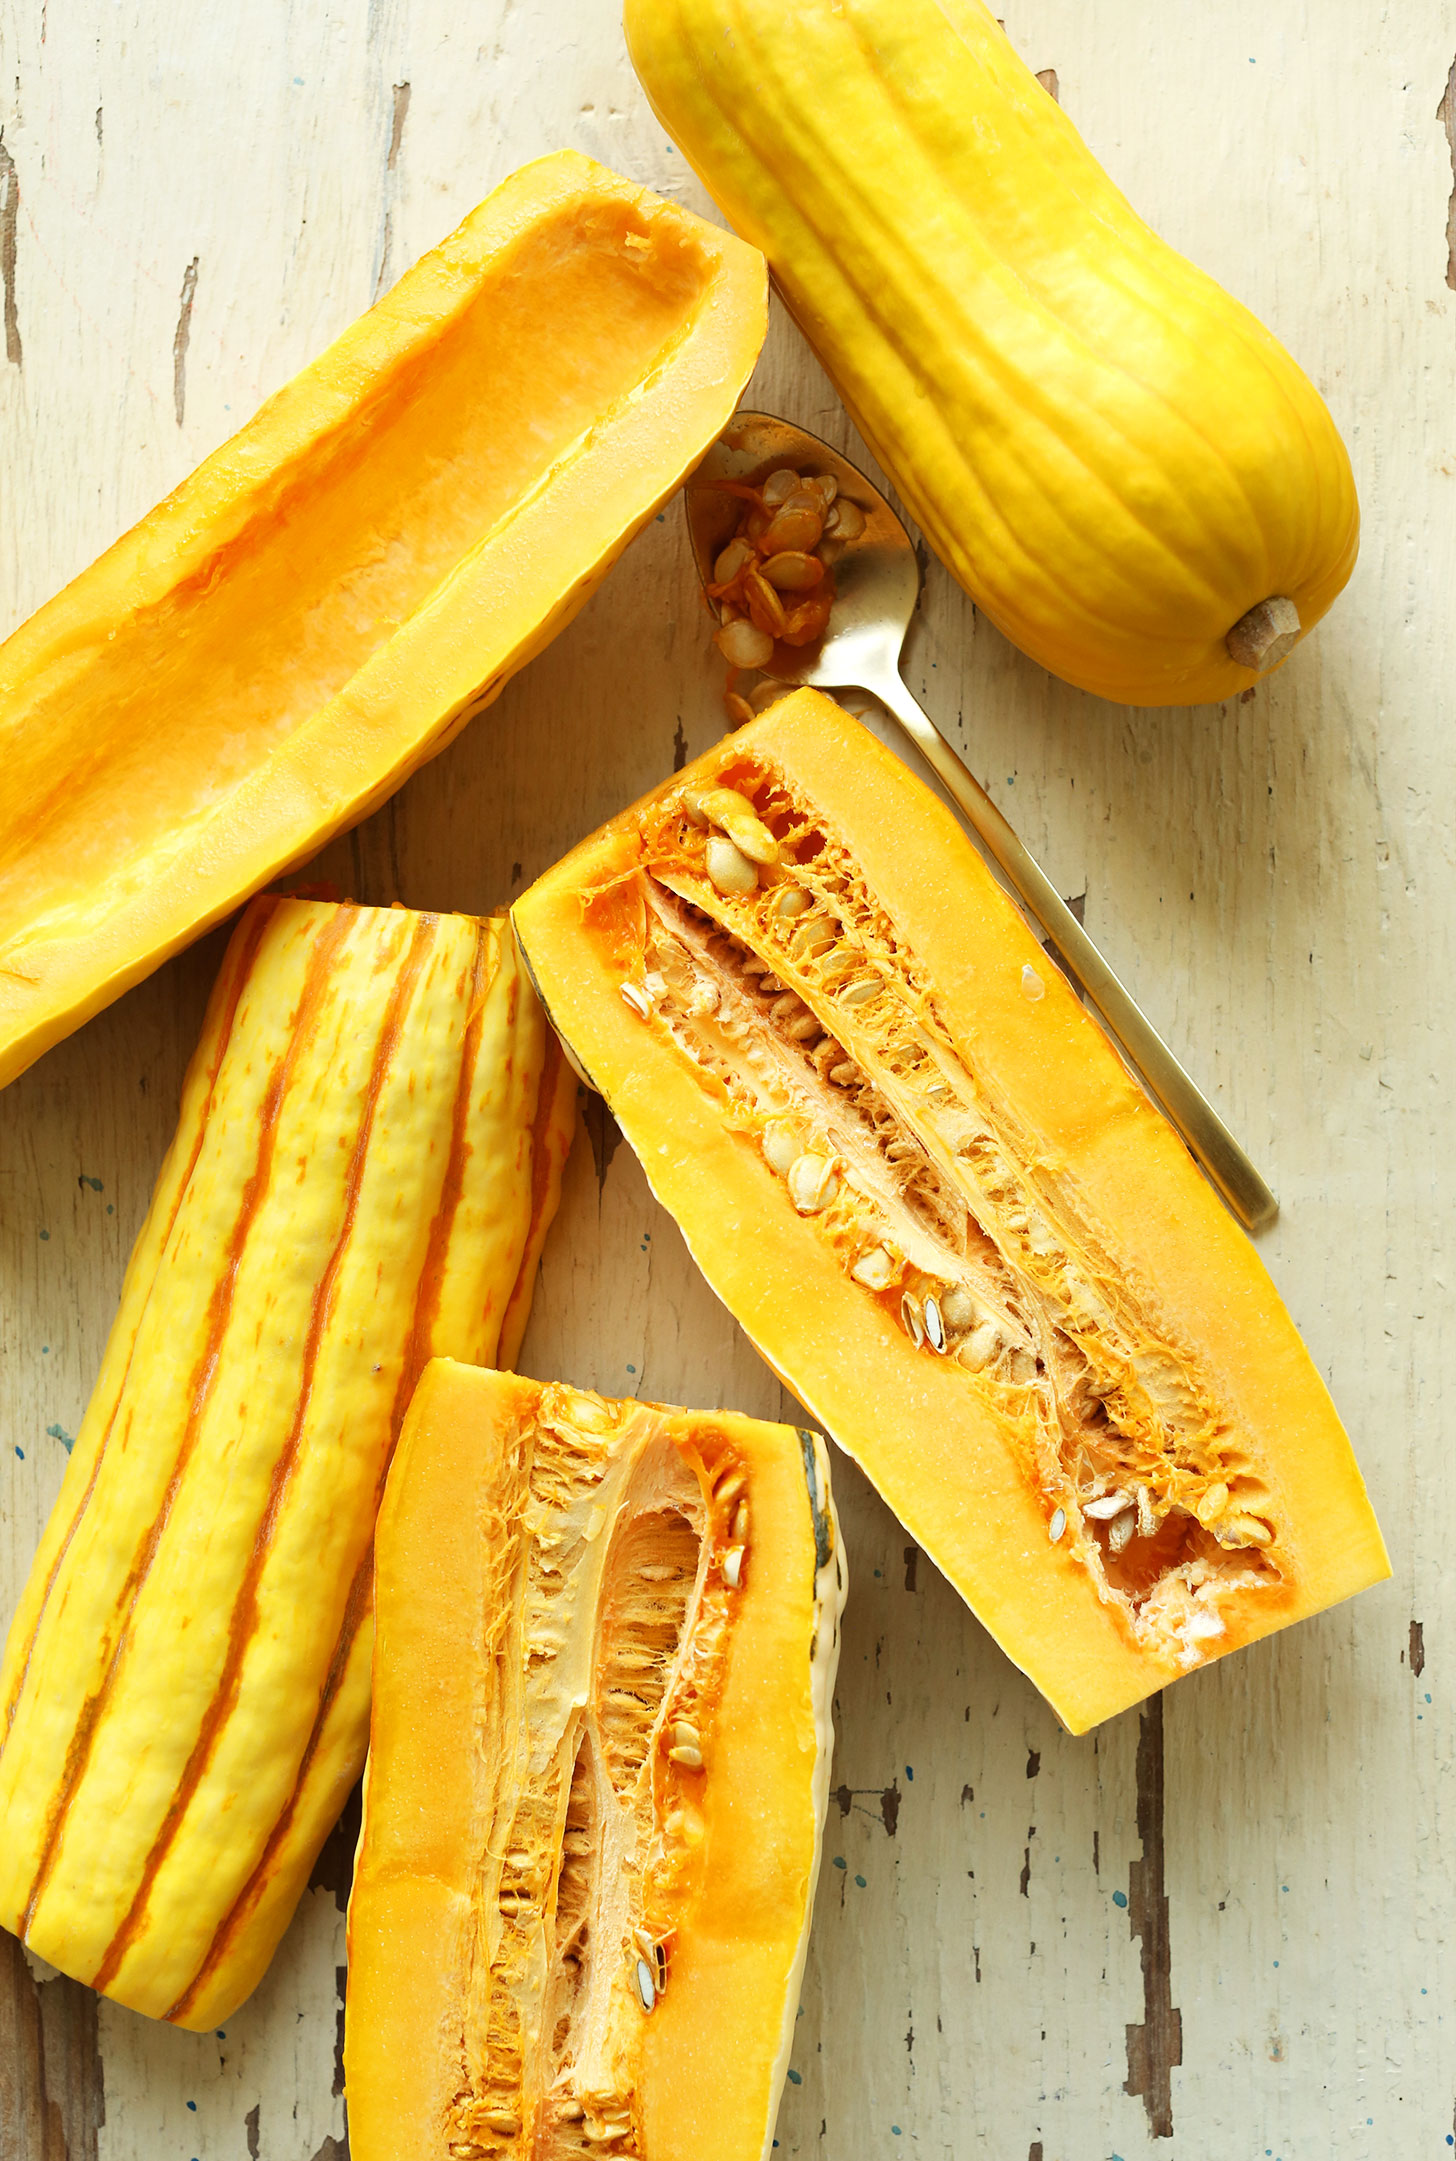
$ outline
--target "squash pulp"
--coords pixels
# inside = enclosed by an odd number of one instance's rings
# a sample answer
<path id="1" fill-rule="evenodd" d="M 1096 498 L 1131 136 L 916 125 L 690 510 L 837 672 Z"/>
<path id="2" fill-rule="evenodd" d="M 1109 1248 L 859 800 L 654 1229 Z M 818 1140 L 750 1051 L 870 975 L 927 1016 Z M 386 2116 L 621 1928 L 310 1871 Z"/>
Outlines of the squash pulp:
<path id="1" fill-rule="evenodd" d="M 832 1695 L 845 1576 L 820 1436 L 725 1413 L 669 1410 L 440 1361 L 427 1367 L 407 1417 L 378 1524 L 373 1708 L 362 1834 L 350 1909 L 345 2071 L 351 2146 L 358 2161 L 582 2160 L 605 2152 L 642 2161 L 766 2161 L 793 2032 L 828 1785 Z"/>
<path id="2" fill-rule="evenodd" d="M 374 808 L 455 734 L 563 626 L 727 420 L 763 339 L 766 299 L 762 259 L 736 240 L 574 153 L 560 153 L 520 170 L 158 507 L 0 646 L 0 1084 L 262 885 Z"/>
<path id="3" fill-rule="evenodd" d="M 184 1091 L 181 1120 L 129 1267 L 98 1381 L 9 1635 L 0 1681 L 0 1921 L 50 1962 L 132 2008 L 204 2031 L 228 2016 L 261 1976 L 364 1759 L 368 1712 L 372 1530 L 391 1449 L 418 1373 L 436 1351 L 510 1360 L 519 1342 L 575 1116 L 575 1084 L 520 969 L 506 922 L 262 898 L 251 905 L 230 944 Z"/>
<path id="4" fill-rule="evenodd" d="M 906 1526 L 1075 1732 L 1115 1713 L 1181 1674 L 1382 1578 L 1389 1564 L 1348 1443 L 1321 1382 L 1257 1256 L 942 804 L 866 731 L 815 691 L 789 696 L 575 850 L 515 905 L 517 935 L 552 1021 L 610 1108 L 708 1279 L 785 1382 L 865 1469 Z"/>

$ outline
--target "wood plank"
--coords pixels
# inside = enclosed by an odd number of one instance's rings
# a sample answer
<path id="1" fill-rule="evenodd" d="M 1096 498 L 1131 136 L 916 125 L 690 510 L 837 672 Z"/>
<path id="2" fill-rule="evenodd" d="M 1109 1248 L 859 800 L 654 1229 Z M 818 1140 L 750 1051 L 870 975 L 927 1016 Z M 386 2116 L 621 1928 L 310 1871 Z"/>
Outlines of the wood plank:
<path id="1" fill-rule="evenodd" d="M 1262 1247 L 1354 1432 L 1397 1562 L 1391 1586 L 1197 1677 L 1084 1742 L 1070 1742 L 847 1463 L 837 1471 L 852 1568 L 825 1873 L 778 2151 L 788 2156 L 925 2154 L 1016 2161 L 1362 2157 L 1447 2150 L 1456 2099 L 1450 1695 L 1443 1685 L 1456 1597 L 1444 1374 L 1451 1331 L 1450 1074 L 1456 1049 L 1456 808 L 1445 626 L 1456 577 L 1456 291 L 1451 282 L 1453 27 L 1442 0 L 1376 13 L 1352 0 L 1005 1 L 1011 34 L 1140 208 L 1262 315 L 1311 370 L 1351 442 L 1367 523 L 1356 580 L 1318 636 L 1248 702 L 1200 713 L 1134 714 L 1067 691 L 1007 647 L 932 563 L 908 672 L 944 723 L 1277 1185 L 1285 1215 Z M 703 202 L 633 85 L 613 10 L 578 0 L 372 0 L 368 10 L 264 0 L 236 17 L 167 0 L 0 3 L 0 623 L 15 623 L 164 491 L 515 163 L 566 140 L 701 208 Z M 715 678 L 678 520 L 647 531 L 576 625 L 445 755 L 319 865 L 357 898 L 463 908 L 500 904 L 596 822 L 720 732 Z M 214 938 L 160 972 L 0 1097 L 0 1620 L 8 1615 L 76 1429 L 218 955 Z M 217 2036 L 182 2036 L 103 2003 L 0 1946 L 0 2153 L 104 2161 L 338 2161 L 345 2130 L 336 2070 L 345 1832 L 255 1999 Z M 699 1279 L 607 1120 L 593 1111 L 572 1162 L 522 1365 L 604 1387 L 778 1414 L 784 1397 Z M 853 434 L 797 333 L 778 319 L 750 396 L 850 446 Z"/>

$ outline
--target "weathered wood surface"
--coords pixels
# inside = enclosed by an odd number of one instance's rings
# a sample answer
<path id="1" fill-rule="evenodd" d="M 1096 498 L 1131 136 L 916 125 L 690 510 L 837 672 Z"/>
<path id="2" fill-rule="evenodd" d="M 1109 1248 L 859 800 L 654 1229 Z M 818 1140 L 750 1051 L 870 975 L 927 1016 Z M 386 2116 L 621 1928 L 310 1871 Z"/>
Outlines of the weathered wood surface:
<path id="1" fill-rule="evenodd" d="M 1072 1743 L 846 1463 L 837 1474 L 855 1579 L 840 1683 L 837 1795 L 779 2151 L 856 2161 L 901 2154 L 1039 2161 L 1434 2156 L 1456 2136 L 1456 1819 L 1450 1805 L 1454 1498 L 1447 1468 L 1456 886 L 1448 619 L 1456 583 L 1456 277 L 1449 0 L 1373 10 L 1356 0 L 1006 0 L 1011 34 L 1153 222 L 1260 311 L 1313 372 L 1350 440 L 1367 517 L 1362 565 L 1331 620 L 1267 689 L 1226 710 L 1133 714 L 1067 691 L 1006 647 L 932 565 L 911 676 L 1275 1182 L 1286 1211 L 1263 1249 L 1355 1434 L 1396 1560 L 1391 1586 L 1179 1685 L 1161 1705 Z M 630 77 L 612 5 L 598 0 L 259 0 L 243 11 L 134 0 L 6 0 L 0 12 L 0 616 L 7 628 L 85 563 L 520 160 L 565 142 L 700 205 Z M 681 530 L 672 514 L 640 540 L 583 617 L 457 744 L 321 865 L 358 898 L 475 909 L 499 902 L 721 724 Z M 8 1615 L 78 1422 L 220 948 L 215 937 L 159 973 L 0 1097 L 1 1620 Z M 345 2151 L 337 2051 L 346 1825 L 258 1996 L 215 2038 L 155 2027 L 0 1946 L 0 2154 L 8 2161 L 318 2161 Z M 600 1115 L 575 1153 L 522 1364 L 614 1390 L 776 1413 L 781 1393 L 705 1289 Z M 797 335 L 779 320 L 751 396 L 852 446 L 852 434 Z"/>

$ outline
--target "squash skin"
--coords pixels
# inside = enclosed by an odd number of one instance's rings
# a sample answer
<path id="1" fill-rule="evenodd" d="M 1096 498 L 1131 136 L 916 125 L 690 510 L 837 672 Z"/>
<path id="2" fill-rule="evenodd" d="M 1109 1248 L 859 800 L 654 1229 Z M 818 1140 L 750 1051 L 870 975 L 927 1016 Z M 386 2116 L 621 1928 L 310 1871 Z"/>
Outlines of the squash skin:
<path id="1" fill-rule="evenodd" d="M 1001 631 L 1053 673 L 1092 693 L 1135 705 L 1188 705 L 1226 699 L 1260 678 L 1232 658 L 1224 640 L 1250 609 L 1275 594 L 1294 600 L 1306 635 L 1349 579 L 1358 546 L 1358 509 L 1348 457 L 1324 402 L 1294 361 L 1257 319 L 1139 220 L 979 0 L 810 0 L 788 12 L 770 0 L 625 0 L 629 50 L 654 109 L 736 229 L 765 251 L 778 286 L 869 444 L 948 568 Z"/>
<path id="2" fill-rule="evenodd" d="M 710 1283 L 787 1386 L 865 1470 L 909 1531 L 1075 1734 L 1123 1710 L 1190 1669 L 1384 1579 L 1390 1566 L 1347 1438 L 1322 1383 L 1255 1251 L 996 883 L 948 810 L 879 742 L 816 692 L 791 695 L 601 830 L 526 893 L 513 910 L 519 943 L 554 1024 L 611 1110 Z M 1065 1540 L 1048 1540 L 1055 1497 L 1038 1489 L 1028 1431 L 971 1392 L 954 1361 L 909 1348 L 903 1327 L 828 1258 L 812 1219 L 796 1213 L 750 1128 L 715 1096 L 659 1021 L 637 1019 L 620 996 L 621 980 L 641 967 L 641 869 L 658 858 L 651 819 L 682 788 L 734 784 L 745 765 L 787 775 L 851 849 L 871 892 L 916 960 L 983 1088 L 1007 1109 L 1045 1177 L 1100 1234 L 1118 1269 L 1211 1384 L 1272 1498 L 1279 1582 L 1228 1603 L 1226 1632 L 1192 1661 L 1132 1639 Z"/>
<path id="3" fill-rule="evenodd" d="M 635 2105 L 631 2151 L 648 2161 L 734 2161 L 771 2152 L 774 2116 L 789 2058 L 828 1788 L 833 1682 L 846 1577 L 820 1438 L 725 1412 L 691 1412 L 594 1396 L 439 1359 L 426 1369 L 409 1410 L 380 1516 L 376 1556 L 378 1627 L 363 1827 L 350 1904 L 345 2068 L 351 2147 L 359 2161 L 443 2161 L 469 2139 L 457 2116 L 462 2063 L 475 2072 L 486 2057 L 479 1965 L 505 1960 L 480 1918 L 491 1913 L 506 1828 L 496 1811 L 539 1795 L 523 1775 L 520 1597 L 526 1524 L 552 1532 L 564 1579 L 573 1571 L 570 1515 L 519 1497 L 540 1409 L 587 1404 L 617 1423 L 627 1452 L 666 1441 L 689 1457 L 725 1447 L 744 1469 L 751 1522 L 701 1782 L 695 1782 L 692 1891 L 675 1913 L 669 1984 L 645 2021 L 629 2008 L 624 2052 Z M 550 1707 L 565 1729 L 596 1692 L 593 1639 L 568 1619 L 576 1602 L 563 1592 L 549 1649 L 568 1669 Z M 526 2122 L 529 2150 L 557 2150 L 545 2128 Z M 597 1491 L 621 1494 L 610 1469 Z M 818 1492 L 805 1491 L 811 1458 Z"/>
<path id="4" fill-rule="evenodd" d="M 525 166 L 144 519 L 0 647 L 0 1084 L 247 897 L 379 804 L 465 725 L 566 623 L 725 422 L 756 357 L 767 319 L 764 264 L 738 241 L 570 151 Z"/>
<path id="5" fill-rule="evenodd" d="M 436 1349 L 514 1357 L 574 1120 L 575 1085 L 518 966 L 505 922 L 265 898 L 253 903 L 230 945 L 184 1091 L 181 1120 L 131 1261 L 96 1388 L 15 1617 L 0 1674 L 0 1920 L 45 1958 L 133 2008 L 202 2031 L 225 2018 L 259 1980 L 363 1760 L 368 1718 L 371 1534 L 391 1448 L 416 1373 Z"/>

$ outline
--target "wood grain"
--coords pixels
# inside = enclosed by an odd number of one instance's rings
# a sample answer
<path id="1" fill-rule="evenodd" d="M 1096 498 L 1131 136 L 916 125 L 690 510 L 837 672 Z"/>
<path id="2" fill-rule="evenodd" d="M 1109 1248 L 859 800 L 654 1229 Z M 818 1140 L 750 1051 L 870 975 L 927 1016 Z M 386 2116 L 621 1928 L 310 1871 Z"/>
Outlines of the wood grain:
<path id="1" fill-rule="evenodd" d="M 1450 273 L 1452 14 L 1447 0 L 1373 11 L 1356 0 L 1006 0 L 1010 35 L 1151 222 L 1257 310 L 1315 376 L 1349 441 L 1366 514 L 1362 559 L 1347 595 L 1284 671 L 1242 703 L 1191 713 L 1132 713 L 1066 690 L 1008 648 L 932 562 L 908 664 L 912 685 L 951 734 L 1277 1187 L 1285 1213 L 1262 1247 L 1356 1438 L 1397 1567 L 1381 1591 L 1180 1684 L 1156 1707 L 1072 1743 L 846 1462 L 836 1472 L 852 1567 L 826 1861 L 779 2154 L 1028 2161 L 1322 2161 L 1445 2153 L 1456 2134 L 1456 1817 L 1450 1807 L 1452 1578 L 1450 1078 L 1456 1059 L 1456 768 L 1447 624 L 1456 577 L 1456 294 Z M 583 1 L 263 0 L 240 12 L 155 0 L 0 0 L 0 620 L 12 625 L 116 535 L 519 161 L 569 142 L 699 208 L 703 201 L 635 90 L 612 8 Z M 595 823 L 718 735 L 717 681 L 677 517 L 647 529 L 578 622 L 453 747 L 317 867 L 360 899 L 477 910 L 504 901 Z M 0 1619 L 9 1612 L 76 1430 L 218 956 L 215 937 L 158 973 L 0 1096 Z M 44 2161 L 339 2161 L 345 2129 L 336 2067 L 345 1832 L 257 1995 L 220 2035 L 176 2034 L 0 1957 L 0 2153 Z M 700 1281 L 603 1113 L 589 1110 L 543 1265 L 525 1370 L 776 1416 L 784 1397 Z M 779 319 L 749 396 L 851 449 L 854 436 L 800 338 Z"/>

